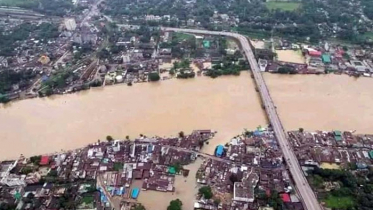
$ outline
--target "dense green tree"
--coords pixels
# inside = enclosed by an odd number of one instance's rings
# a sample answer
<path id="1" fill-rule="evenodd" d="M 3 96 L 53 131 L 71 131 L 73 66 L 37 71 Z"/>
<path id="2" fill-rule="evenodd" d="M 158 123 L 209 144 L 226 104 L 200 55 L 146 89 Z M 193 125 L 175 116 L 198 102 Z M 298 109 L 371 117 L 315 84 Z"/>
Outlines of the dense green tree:
<path id="1" fill-rule="evenodd" d="M 108 135 L 106 138 L 107 141 L 110 142 L 114 140 L 112 136 Z"/>
<path id="2" fill-rule="evenodd" d="M 210 186 L 204 186 L 199 189 L 199 194 L 200 194 L 206 199 L 211 199 L 213 196 L 212 190 Z"/>
<path id="3" fill-rule="evenodd" d="M 172 200 L 170 203 L 170 204 L 167 208 L 167 210 L 182 210 L 182 204 L 181 200 L 177 199 L 176 200 Z"/>
<path id="4" fill-rule="evenodd" d="M 151 73 L 150 72 L 148 76 L 149 80 L 150 81 L 159 81 L 160 79 L 160 75 L 158 73 L 154 72 Z"/>

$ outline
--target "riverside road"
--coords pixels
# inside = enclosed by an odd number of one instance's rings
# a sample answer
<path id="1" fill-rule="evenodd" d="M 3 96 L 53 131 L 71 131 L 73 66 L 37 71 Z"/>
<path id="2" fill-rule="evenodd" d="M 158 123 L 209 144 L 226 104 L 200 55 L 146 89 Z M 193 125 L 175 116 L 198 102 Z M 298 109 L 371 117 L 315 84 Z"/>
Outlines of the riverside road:
<path id="1" fill-rule="evenodd" d="M 308 183 L 301 168 L 292 148 L 288 146 L 290 145 L 280 119 L 276 111 L 275 105 L 271 98 L 270 94 L 259 68 L 258 64 L 252 51 L 249 43 L 246 37 L 237 33 L 213 31 L 190 29 L 168 28 L 161 28 L 166 31 L 182 32 L 186 33 L 199 34 L 216 35 L 225 36 L 233 38 L 239 41 L 247 59 L 251 67 L 254 78 L 261 96 L 262 102 L 264 106 L 269 120 L 272 126 L 281 148 L 285 159 L 289 167 L 290 172 L 296 185 L 296 187 L 302 199 L 303 204 L 307 210 L 322 210 L 314 193 Z"/>

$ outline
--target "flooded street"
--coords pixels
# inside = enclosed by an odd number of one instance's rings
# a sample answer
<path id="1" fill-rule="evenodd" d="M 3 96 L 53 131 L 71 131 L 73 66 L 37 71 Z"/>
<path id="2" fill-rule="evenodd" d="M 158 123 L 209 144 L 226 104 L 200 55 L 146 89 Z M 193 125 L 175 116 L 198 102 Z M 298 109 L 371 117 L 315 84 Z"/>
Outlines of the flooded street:
<path id="1" fill-rule="evenodd" d="M 355 130 L 359 133 L 373 133 L 373 92 L 373 82 L 372 78 L 356 78 L 343 75 L 282 75 L 265 73 L 265 79 L 271 94 L 286 130 L 293 130 L 302 127 L 306 130 L 330 130 L 334 129 L 343 130 Z"/>
<path id="2" fill-rule="evenodd" d="M 199 157 L 195 162 L 187 166 L 184 166 L 184 168 L 189 170 L 189 177 L 184 177 L 180 175 L 176 176 L 175 183 L 175 187 L 176 191 L 174 193 L 170 193 L 151 191 L 141 191 L 138 200 L 141 203 L 149 210 L 167 209 L 167 207 L 172 200 L 179 199 L 183 202 L 183 209 L 188 210 L 194 210 L 193 206 L 196 194 L 198 193 L 198 186 L 195 176 L 198 169 L 203 162 Z"/>
<path id="3" fill-rule="evenodd" d="M 266 119 L 259 102 L 258 96 L 248 72 L 242 72 L 240 76 L 226 76 L 215 79 L 203 77 L 187 80 L 180 80 L 176 79 L 152 83 L 135 84 L 131 87 L 124 85 L 109 86 L 69 95 L 57 96 L 50 98 L 39 98 L 14 102 L 0 108 L 0 160 L 7 158 L 15 158 L 22 154 L 27 156 L 54 152 L 81 147 L 110 135 L 119 138 L 125 138 L 126 134 L 132 138 L 137 137 L 141 134 L 165 136 L 177 135 L 179 131 L 190 132 L 195 129 L 211 129 L 219 132 L 207 147 L 206 151 L 212 153 L 217 145 L 225 142 L 245 129 L 254 129 L 259 125 L 266 125 Z"/>

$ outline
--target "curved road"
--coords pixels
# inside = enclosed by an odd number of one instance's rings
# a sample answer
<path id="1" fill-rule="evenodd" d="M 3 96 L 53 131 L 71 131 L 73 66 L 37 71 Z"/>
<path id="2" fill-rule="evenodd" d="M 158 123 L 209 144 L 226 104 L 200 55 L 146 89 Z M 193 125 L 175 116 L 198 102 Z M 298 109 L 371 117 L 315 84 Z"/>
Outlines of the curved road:
<path id="1" fill-rule="evenodd" d="M 322 209 L 318 202 L 317 198 L 309 185 L 305 177 L 293 150 L 288 146 L 289 144 L 283 127 L 279 117 L 276 111 L 276 108 L 272 100 L 268 89 L 259 68 L 258 64 L 252 51 L 249 43 L 246 37 L 237 33 L 213 31 L 190 29 L 168 28 L 162 28 L 162 30 L 169 31 L 199 34 L 218 35 L 231 37 L 236 39 L 240 42 L 241 46 L 245 53 L 246 58 L 249 62 L 264 105 L 267 115 L 272 126 L 281 148 L 285 159 L 286 159 L 290 171 L 299 193 L 302 198 L 304 206 L 307 210 L 320 210 Z"/>

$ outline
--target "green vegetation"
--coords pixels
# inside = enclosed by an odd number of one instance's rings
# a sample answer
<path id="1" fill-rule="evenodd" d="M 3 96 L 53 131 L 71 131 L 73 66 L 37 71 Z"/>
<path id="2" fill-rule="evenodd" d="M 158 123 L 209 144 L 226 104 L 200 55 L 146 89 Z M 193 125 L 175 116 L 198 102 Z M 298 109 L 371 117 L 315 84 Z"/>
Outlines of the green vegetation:
<path id="1" fill-rule="evenodd" d="M 174 168 L 176 173 L 179 173 L 183 168 L 183 167 L 179 162 L 175 162 L 177 163 L 171 165 L 171 167 L 173 167 Z"/>
<path id="2" fill-rule="evenodd" d="M 194 36 L 186 34 L 178 33 L 172 33 L 172 37 L 171 42 L 163 42 L 161 43 L 160 48 L 171 48 L 172 52 L 172 57 L 181 59 L 187 57 L 189 57 L 195 50 L 196 52 L 196 40 Z"/>
<path id="3" fill-rule="evenodd" d="M 0 0 L 0 5 L 3 6 L 20 7 L 30 7 L 36 4 L 37 2 L 37 0 Z"/>
<path id="4" fill-rule="evenodd" d="M 26 175 L 34 171 L 34 167 L 28 166 L 26 166 L 22 168 L 20 172 L 21 174 L 25 174 Z"/>
<path id="5" fill-rule="evenodd" d="M 282 209 L 283 203 L 282 199 L 280 198 L 279 193 L 275 190 L 273 190 L 271 191 L 269 196 L 267 195 L 265 191 L 258 189 L 256 193 L 255 192 L 257 199 L 269 204 L 269 206 L 273 207 L 275 210 L 279 210 Z"/>
<path id="6" fill-rule="evenodd" d="M 71 72 L 73 71 L 67 70 L 63 70 L 54 73 L 48 78 L 44 81 L 42 83 L 42 87 L 39 91 L 39 95 L 42 96 L 47 96 L 52 95 L 54 91 L 52 90 L 57 89 L 62 89 L 66 87 L 70 82 L 75 81 L 80 78 Z"/>
<path id="7" fill-rule="evenodd" d="M 39 39 L 43 39 L 45 42 L 49 39 L 53 38 L 57 38 L 58 37 L 60 33 L 59 34 L 58 28 L 57 26 L 50 23 L 43 23 L 38 26 L 39 33 L 38 31 L 38 37 Z"/>
<path id="8" fill-rule="evenodd" d="M 53 177 L 57 177 L 58 175 L 58 174 L 57 170 L 50 170 L 50 171 L 47 176 Z"/>
<path id="9" fill-rule="evenodd" d="M 109 143 L 110 142 L 114 140 L 112 136 L 108 135 L 107 137 L 106 135 L 106 139 Z"/>
<path id="10" fill-rule="evenodd" d="M 82 202 L 83 203 L 88 204 L 92 204 L 94 201 L 94 197 L 90 195 L 85 195 L 84 197 L 83 195 Z"/>
<path id="11" fill-rule="evenodd" d="M 43 14 L 55 16 L 62 16 L 66 14 L 68 10 L 72 10 L 74 7 L 73 3 L 71 1 L 57 0 L 0 0 L 0 5 L 3 6 L 9 6 L 14 7 L 14 6 L 32 10 L 40 13 Z"/>
<path id="12" fill-rule="evenodd" d="M 146 210 L 146 209 L 142 204 L 136 203 L 138 204 L 134 204 L 136 205 L 132 207 L 131 210 Z"/>
<path id="13" fill-rule="evenodd" d="M 172 39 L 173 41 L 178 43 L 184 41 L 194 38 L 194 36 L 190 34 L 180 33 L 177 32 L 173 33 Z"/>
<path id="14" fill-rule="evenodd" d="M 363 38 L 373 40 L 373 32 L 367 32 L 362 35 Z"/>
<path id="15" fill-rule="evenodd" d="M 119 171 L 123 169 L 123 163 L 117 162 L 115 162 L 113 167 L 115 171 Z"/>
<path id="16" fill-rule="evenodd" d="M 371 30 L 371 24 L 367 21 L 361 21 L 361 9 L 369 19 L 373 19 L 373 1 L 369 0 L 360 0 L 354 3 L 349 0 L 337 0 L 311 1 L 303 0 L 286 2 L 280 1 L 272 1 L 268 2 L 259 0 L 251 1 L 245 1 L 233 0 L 228 3 L 224 0 L 203 0 L 197 1 L 192 7 L 177 0 L 162 1 L 156 0 L 150 0 L 137 4 L 130 0 L 113 0 L 106 3 L 107 7 L 103 7 L 104 13 L 116 17 L 120 17 L 126 15 L 133 17 L 142 17 L 146 15 L 159 15 L 157 16 L 169 15 L 176 18 L 170 21 L 163 19 L 158 22 L 146 21 L 139 18 L 130 18 L 130 24 L 146 24 L 154 26 L 159 25 L 177 27 L 184 25 L 189 18 L 193 19 L 198 22 L 200 27 L 210 30 L 227 30 L 231 29 L 231 25 L 219 22 L 218 24 L 212 22 L 215 10 L 220 14 L 226 14 L 237 17 L 240 20 L 238 24 L 233 30 L 258 38 L 264 38 L 272 35 L 286 37 L 287 39 L 303 41 L 310 37 L 310 42 L 315 42 L 324 38 L 329 39 L 336 33 L 338 39 L 354 42 L 363 43 L 366 41 L 359 36 Z M 188 35 L 176 34 L 175 39 L 189 41 Z M 340 29 L 335 32 L 333 26 L 338 26 Z M 285 27 L 277 27 L 282 23 Z M 317 27 L 320 23 L 324 27 Z"/>
<path id="17" fill-rule="evenodd" d="M 185 136 L 184 132 L 182 131 L 181 130 L 178 134 L 180 138 L 184 138 Z"/>
<path id="18" fill-rule="evenodd" d="M 0 102 L 6 102 L 7 98 L 4 94 L 12 90 L 12 86 L 17 83 L 19 87 L 19 89 L 23 89 L 29 87 L 31 84 L 29 80 L 35 78 L 38 74 L 31 70 L 33 69 L 29 69 L 17 72 L 16 72 L 12 70 L 4 70 L 0 72 Z"/>
<path id="19" fill-rule="evenodd" d="M 299 2 L 287 2 L 275 1 L 265 2 L 266 7 L 270 10 L 277 10 L 289 11 L 293 11 L 297 9 L 301 6 L 301 3 Z"/>
<path id="20" fill-rule="evenodd" d="M 199 189 L 199 194 L 203 196 L 206 199 L 211 199 L 213 196 L 212 190 L 210 186 L 204 186 Z"/>
<path id="21" fill-rule="evenodd" d="M 240 75 L 240 71 L 249 69 L 249 67 L 246 61 L 242 60 L 238 61 L 242 56 L 239 52 L 240 51 L 236 51 L 239 53 L 235 53 L 235 55 L 228 55 L 224 57 L 222 62 L 218 64 L 215 64 L 211 69 L 206 72 L 206 75 L 215 78 L 222 75 Z"/>
<path id="22" fill-rule="evenodd" d="M 295 74 L 298 72 L 293 68 L 295 67 L 289 66 L 283 66 L 278 69 L 278 73 L 283 74 Z"/>
<path id="23" fill-rule="evenodd" d="M 160 75 L 158 73 L 154 72 L 150 73 L 149 73 L 148 77 L 150 82 L 151 81 L 154 82 L 155 81 L 159 81 L 160 79 Z"/>
<path id="24" fill-rule="evenodd" d="M 333 209 L 344 209 L 348 210 L 353 209 L 366 210 L 373 209 L 373 170 L 371 169 L 361 174 L 358 170 L 354 175 L 350 171 L 344 170 L 322 169 L 317 168 L 312 171 L 309 171 L 309 178 L 311 185 L 319 191 L 319 198 L 325 202 L 327 206 Z M 324 183 L 329 183 L 328 185 L 333 186 L 330 191 L 327 191 Z"/>
<path id="25" fill-rule="evenodd" d="M 30 161 L 35 165 L 39 165 L 39 164 L 41 160 L 41 156 L 32 156 L 31 158 L 30 156 Z"/>
<path id="26" fill-rule="evenodd" d="M 354 201 L 352 197 L 343 197 L 329 196 L 323 201 L 325 202 L 327 207 L 334 209 L 348 209 L 354 206 Z"/>
<path id="27" fill-rule="evenodd" d="M 195 72 L 191 71 L 190 70 L 190 60 L 186 59 L 184 59 L 180 62 L 175 62 L 174 61 L 173 66 L 170 71 L 170 75 L 174 75 L 178 71 L 177 78 L 185 79 L 190 78 L 194 78 L 195 76 Z"/>
<path id="28" fill-rule="evenodd" d="M 31 33 L 36 33 L 36 38 L 38 39 L 42 39 L 45 41 L 49 40 L 47 39 L 55 38 L 59 36 L 58 28 L 54 25 L 49 23 L 43 23 L 38 26 L 30 23 L 22 23 L 16 27 L 10 32 L 12 33 L 3 33 L 0 29 L 0 56 L 11 56 L 15 55 L 14 50 L 17 47 L 21 45 L 20 41 L 23 41 L 29 38 Z"/>
<path id="29" fill-rule="evenodd" d="M 170 204 L 167 208 L 167 210 L 182 210 L 182 204 L 181 200 L 177 199 L 176 200 L 172 200 L 170 203 Z"/>
<path id="30" fill-rule="evenodd" d="M 179 62 L 175 61 L 173 64 L 173 69 L 177 70 L 178 69 L 185 69 L 190 68 L 190 63 L 191 63 L 189 59 L 182 59 L 181 62 Z"/>
<path id="31" fill-rule="evenodd" d="M 186 72 L 182 70 L 181 70 L 179 74 L 178 73 L 177 78 L 184 79 L 190 78 L 194 78 L 195 76 L 195 72 L 191 71 L 193 72 Z"/>

